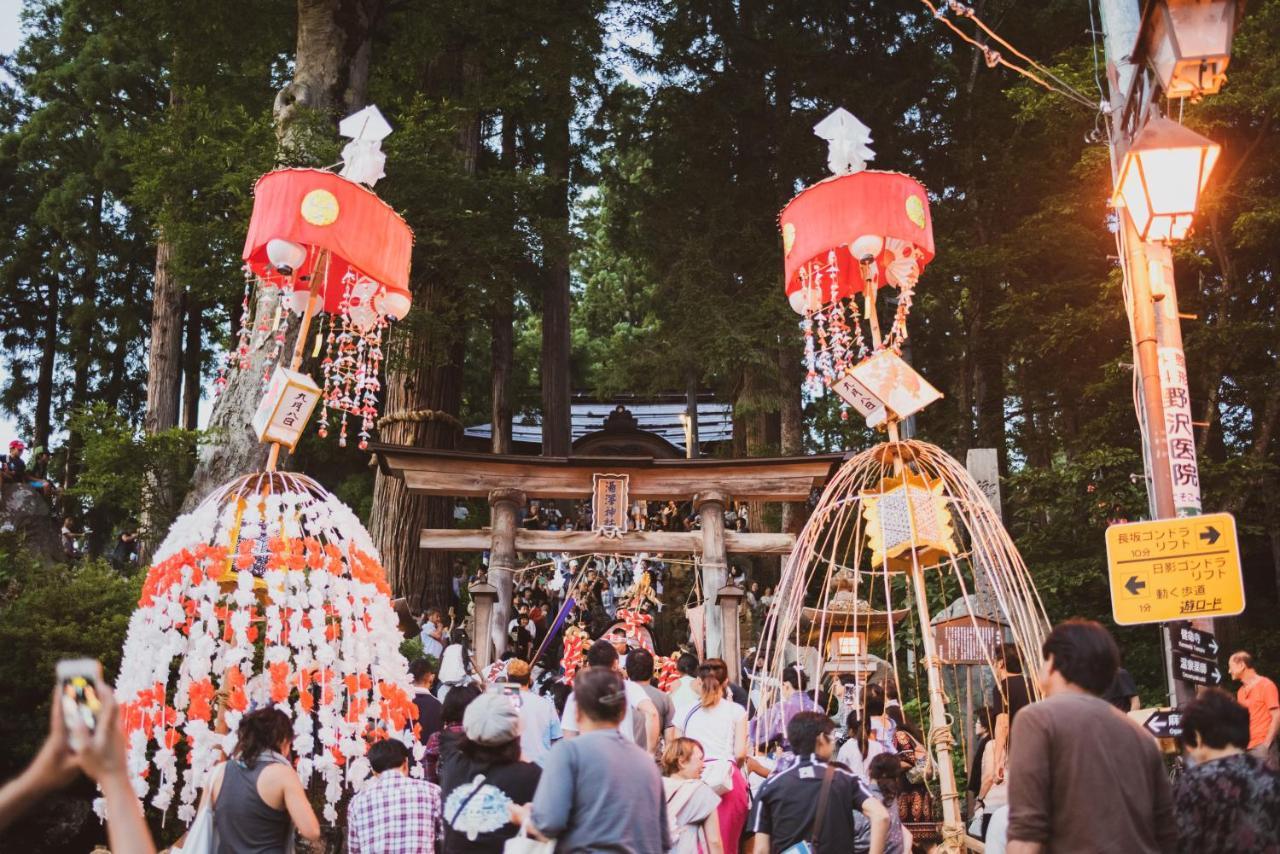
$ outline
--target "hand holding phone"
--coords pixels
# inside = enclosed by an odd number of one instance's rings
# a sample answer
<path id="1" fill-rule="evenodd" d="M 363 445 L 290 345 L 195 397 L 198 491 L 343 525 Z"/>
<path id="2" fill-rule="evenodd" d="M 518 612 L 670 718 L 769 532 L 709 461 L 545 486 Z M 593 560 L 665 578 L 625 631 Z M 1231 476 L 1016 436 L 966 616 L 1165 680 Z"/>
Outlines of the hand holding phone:
<path id="1" fill-rule="evenodd" d="M 102 709 L 102 701 L 98 694 L 98 686 L 103 680 L 101 663 L 92 659 L 69 659 L 58 662 L 56 672 L 59 689 L 59 699 L 71 749 L 78 752 L 85 747 L 81 733 L 87 730 L 90 737 L 96 730 Z"/>

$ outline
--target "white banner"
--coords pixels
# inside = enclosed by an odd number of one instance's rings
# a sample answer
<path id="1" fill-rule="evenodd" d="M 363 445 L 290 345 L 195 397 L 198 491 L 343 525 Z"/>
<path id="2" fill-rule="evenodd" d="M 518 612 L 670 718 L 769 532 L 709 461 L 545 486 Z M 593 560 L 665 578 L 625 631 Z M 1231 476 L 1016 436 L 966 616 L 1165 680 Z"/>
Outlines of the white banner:
<path id="1" fill-rule="evenodd" d="M 1177 347 L 1160 347 L 1158 358 L 1174 503 L 1178 515 L 1198 515 L 1201 510 L 1201 498 L 1196 449 L 1184 353 Z"/>

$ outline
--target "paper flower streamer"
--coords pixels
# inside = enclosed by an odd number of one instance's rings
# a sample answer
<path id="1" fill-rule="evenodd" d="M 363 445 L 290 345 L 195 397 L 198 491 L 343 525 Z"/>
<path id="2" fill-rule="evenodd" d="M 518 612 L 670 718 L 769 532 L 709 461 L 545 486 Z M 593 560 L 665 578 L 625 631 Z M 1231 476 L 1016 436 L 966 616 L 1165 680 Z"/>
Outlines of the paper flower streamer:
<path id="1" fill-rule="evenodd" d="M 179 518 L 157 551 L 129 626 L 117 688 L 128 741 L 128 761 L 136 793 L 161 812 L 171 808 L 176 790 L 180 820 L 192 821 L 198 792 L 211 768 L 233 747 L 239 718 L 247 711 L 273 705 L 293 718 L 295 765 L 305 784 L 317 773 L 324 783 L 325 818 L 333 822 L 345 788 L 358 788 L 371 772 L 364 752 L 371 741 L 394 736 L 421 753 L 411 734 L 416 713 L 407 662 L 399 652 L 401 634 L 377 551 L 353 512 L 308 477 L 285 473 L 261 473 L 239 478 L 216 491 L 192 512 Z"/>

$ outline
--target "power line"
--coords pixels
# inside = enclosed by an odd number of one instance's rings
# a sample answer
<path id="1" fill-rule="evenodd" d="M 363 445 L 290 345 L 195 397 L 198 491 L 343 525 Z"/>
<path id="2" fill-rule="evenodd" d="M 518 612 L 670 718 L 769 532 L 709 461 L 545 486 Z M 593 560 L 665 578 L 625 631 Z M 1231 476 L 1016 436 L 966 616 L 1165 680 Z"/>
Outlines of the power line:
<path id="1" fill-rule="evenodd" d="M 961 39 L 981 52 L 989 68 L 1003 66 L 1025 77 L 1049 91 L 1059 94 L 1092 111 L 1097 111 L 1100 105 L 1094 102 L 1044 66 L 1022 53 L 988 27 L 971 8 L 955 0 L 945 0 L 942 11 L 930 0 L 920 0 L 932 13 L 935 19 L 940 21 L 958 35 Z M 948 8 L 963 17 L 971 18 L 981 30 L 998 43 L 1058 84 L 1054 85 L 1033 71 L 1015 64 L 1004 58 L 1001 53 L 978 41 L 962 30 L 946 16 Z"/>

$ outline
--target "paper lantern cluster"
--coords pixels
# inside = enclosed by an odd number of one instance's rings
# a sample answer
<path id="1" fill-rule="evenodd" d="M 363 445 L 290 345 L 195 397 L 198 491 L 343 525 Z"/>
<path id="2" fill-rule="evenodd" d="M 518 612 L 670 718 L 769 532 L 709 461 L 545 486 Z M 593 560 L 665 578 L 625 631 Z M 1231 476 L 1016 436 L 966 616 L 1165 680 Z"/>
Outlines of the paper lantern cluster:
<path id="1" fill-rule="evenodd" d="M 179 518 L 157 551 L 128 630 L 117 689 L 128 739 L 128 760 L 136 793 L 164 813 L 177 799 L 179 819 L 192 821 L 199 789 L 211 768 L 233 747 L 239 718 L 252 709 L 274 705 L 293 719 L 295 765 L 305 784 L 316 774 L 323 780 L 326 819 L 334 822 L 344 789 L 358 787 L 371 773 L 364 753 L 372 741 L 395 736 L 421 753 L 412 736 L 416 714 L 407 662 L 399 652 L 401 634 L 378 553 L 354 513 L 308 477 L 284 473 L 259 473 L 240 478 L 218 490 L 192 512 Z"/>
<path id="2" fill-rule="evenodd" d="M 243 254 L 246 279 L 237 344 L 228 353 L 217 383 L 220 391 L 232 370 L 250 370 L 256 347 L 269 347 L 262 374 L 264 389 L 285 351 L 288 312 L 303 316 L 304 336 L 312 314 L 321 313 L 321 324 L 309 355 L 322 359 L 322 410 L 317 432 L 326 437 L 330 429 L 330 410 L 335 410 L 340 444 L 346 446 L 348 415 L 358 420 L 359 447 L 365 448 L 378 414 L 383 336 L 390 320 L 403 319 L 411 305 L 408 277 L 414 236 L 406 223 L 371 190 L 343 176 L 316 169 L 280 169 L 264 175 L 255 186 L 255 202 Z M 258 304 L 277 304 L 276 312 L 253 312 L 255 284 Z"/>
<path id="3" fill-rule="evenodd" d="M 895 315 L 878 349 L 900 352 L 907 337 L 907 320 L 919 275 L 934 253 L 925 189 L 913 179 L 899 173 L 864 171 L 830 178 L 801 192 L 782 211 L 780 219 L 785 257 L 786 291 L 791 308 L 804 317 L 800 325 L 805 337 L 806 390 L 815 395 L 839 381 L 852 368 L 871 354 L 862 326 L 865 320 L 858 297 L 865 292 L 867 280 L 897 289 Z"/>

